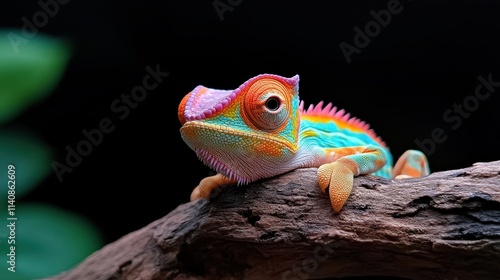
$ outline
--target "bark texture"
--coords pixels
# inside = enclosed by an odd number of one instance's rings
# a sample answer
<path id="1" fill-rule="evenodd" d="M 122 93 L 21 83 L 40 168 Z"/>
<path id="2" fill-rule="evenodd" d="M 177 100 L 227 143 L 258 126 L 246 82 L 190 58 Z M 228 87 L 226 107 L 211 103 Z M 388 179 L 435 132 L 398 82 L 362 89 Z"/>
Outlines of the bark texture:
<path id="1" fill-rule="evenodd" d="M 424 178 L 391 180 L 370 176 L 355 177 L 353 192 L 340 214 L 334 214 L 327 196 L 318 189 L 315 168 L 301 169 L 270 179 L 257 182 L 247 186 L 233 187 L 224 190 L 209 202 L 202 200 L 183 204 L 164 217 L 102 248 L 71 270 L 49 279 L 328 279 L 355 276 L 384 276 L 406 279 L 500 279 L 500 162 L 477 163 L 467 168 L 434 173 Z"/>

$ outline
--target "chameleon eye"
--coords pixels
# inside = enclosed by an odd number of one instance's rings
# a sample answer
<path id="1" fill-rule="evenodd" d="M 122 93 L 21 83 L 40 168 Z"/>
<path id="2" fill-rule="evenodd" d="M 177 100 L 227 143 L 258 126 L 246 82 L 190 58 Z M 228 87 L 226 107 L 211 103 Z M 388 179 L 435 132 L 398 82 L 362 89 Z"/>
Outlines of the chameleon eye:
<path id="1" fill-rule="evenodd" d="M 270 111 L 274 111 L 278 110 L 281 105 L 281 100 L 278 98 L 273 96 L 273 97 L 268 98 L 265 104 L 266 108 Z"/>
<path id="2" fill-rule="evenodd" d="M 251 85 L 245 94 L 244 101 L 242 108 L 242 113 L 248 125 L 254 128 L 270 132 L 282 129 L 290 119 L 290 111 L 292 99 L 292 95 L 288 94 L 288 89 L 280 82 L 272 80 L 260 80 Z"/>

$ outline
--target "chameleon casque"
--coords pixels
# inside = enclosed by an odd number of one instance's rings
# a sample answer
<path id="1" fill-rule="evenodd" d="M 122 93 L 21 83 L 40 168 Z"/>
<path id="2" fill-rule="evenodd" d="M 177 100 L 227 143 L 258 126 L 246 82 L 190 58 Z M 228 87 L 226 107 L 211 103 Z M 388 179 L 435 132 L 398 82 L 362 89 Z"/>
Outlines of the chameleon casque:
<path id="1" fill-rule="evenodd" d="M 335 107 L 330 103 L 324 106 L 323 101 L 306 108 L 299 98 L 299 75 L 288 78 L 272 74 L 261 74 L 250 79 L 234 90 L 224 90 L 208 88 L 200 85 L 196 87 L 183 98 L 178 108 L 178 117 L 182 125 L 180 129 L 181 137 L 191 149 L 195 151 L 200 160 L 216 171 L 216 175 L 204 178 L 191 194 L 191 200 L 202 198 L 208 199 L 213 189 L 230 185 L 239 185 L 274 176 L 299 168 L 310 167 L 318 167 L 317 175 L 320 189 L 329 196 L 333 210 L 338 213 L 346 202 L 351 192 L 354 176 L 365 174 L 397 179 L 423 176 L 430 173 L 426 157 L 422 152 L 415 150 L 406 150 L 393 167 L 393 159 L 388 147 L 375 133 L 368 124 Z"/>

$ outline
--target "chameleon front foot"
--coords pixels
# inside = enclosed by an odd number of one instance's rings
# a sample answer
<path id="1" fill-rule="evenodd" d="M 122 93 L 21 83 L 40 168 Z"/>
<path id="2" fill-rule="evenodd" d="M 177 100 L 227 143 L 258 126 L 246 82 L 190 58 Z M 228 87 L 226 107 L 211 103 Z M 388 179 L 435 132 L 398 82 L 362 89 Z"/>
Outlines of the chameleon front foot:
<path id="1" fill-rule="evenodd" d="M 330 200 L 333 210 L 338 213 L 342 208 L 348 199 L 352 189 L 353 183 L 354 172 L 346 165 L 340 162 L 334 162 L 332 163 L 324 164 L 319 167 L 318 172 L 318 181 L 320 189 L 325 193 L 327 188 L 328 188 Z"/>
<path id="2" fill-rule="evenodd" d="M 190 199 L 192 201 L 197 200 L 195 199 L 203 198 L 208 200 L 213 191 L 236 183 L 236 181 L 228 178 L 220 174 L 215 174 L 217 175 L 207 177 L 201 180 L 198 186 L 194 188 L 191 194 Z"/>

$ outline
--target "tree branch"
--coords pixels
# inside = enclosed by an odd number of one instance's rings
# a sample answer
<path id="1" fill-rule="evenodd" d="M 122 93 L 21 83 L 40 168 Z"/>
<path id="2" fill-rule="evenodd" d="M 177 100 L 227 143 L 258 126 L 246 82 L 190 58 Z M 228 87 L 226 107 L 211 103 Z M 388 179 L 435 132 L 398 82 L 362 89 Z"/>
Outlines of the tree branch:
<path id="1" fill-rule="evenodd" d="M 246 186 L 228 188 L 210 202 L 203 200 L 183 204 L 164 217 L 137 231 L 131 233 L 97 251 L 73 269 L 49 279 L 292 279 L 298 279 L 380 275 L 416 279 L 498 279 L 500 270 L 500 162 L 478 163 L 468 168 L 435 173 L 423 178 L 391 180 L 370 176 L 355 177 L 353 192 L 340 214 L 334 214 L 327 196 L 318 189 L 315 168 L 302 169 Z"/>

